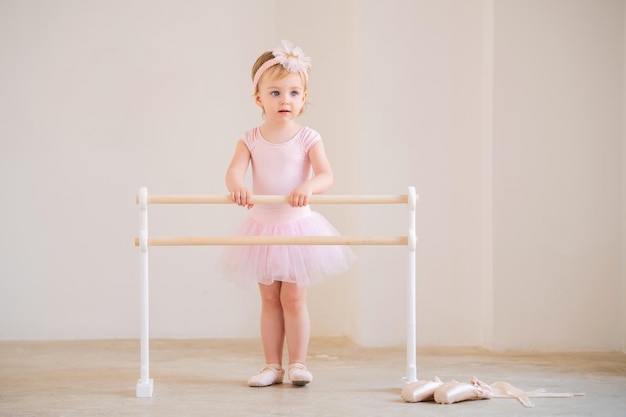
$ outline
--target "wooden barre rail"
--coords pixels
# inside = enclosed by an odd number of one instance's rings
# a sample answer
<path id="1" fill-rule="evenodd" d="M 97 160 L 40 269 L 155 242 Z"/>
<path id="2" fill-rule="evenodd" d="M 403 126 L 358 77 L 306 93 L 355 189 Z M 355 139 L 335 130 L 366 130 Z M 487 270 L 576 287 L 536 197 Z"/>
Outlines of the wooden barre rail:
<path id="1" fill-rule="evenodd" d="M 331 195 L 317 194 L 310 197 L 309 204 L 408 204 L 408 195 Z M 229 195 L 147 195 L 147 204 L 233 204 Z M 253 195 L 251 198 L 251 204 L 285 204 L 289 203 L 288 196 L 278 195 Z M 139 197 L 136 197 L 136 203 L 139 203 Z"/>
<path id="2" fill-rule="evenodd" d="M 219 245 L 229 246 L 240 245 L 244 246 L 251 245 L 404 245 L 408 245 L 408 236 L 199 236 L 195 237 L 185 236 L 180 237 L 149 237 L 147 240 L 148 246 L 186 246 Z M 136 237 L 134 242 L 136 246 L 140 246 L 140 239 Z"/>

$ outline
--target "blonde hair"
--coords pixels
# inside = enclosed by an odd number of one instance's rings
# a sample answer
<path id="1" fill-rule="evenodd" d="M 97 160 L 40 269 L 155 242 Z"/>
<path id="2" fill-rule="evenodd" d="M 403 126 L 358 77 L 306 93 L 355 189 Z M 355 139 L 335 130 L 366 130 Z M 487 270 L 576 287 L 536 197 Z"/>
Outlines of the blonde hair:
<path id="1" fill-rule="evenodd" d="M 266 70 L 262 77 L 266 75 L 271 79 L 280 80 L 293 73 L 278 63 L 277 63 Z M 274 55 L 272 51 L 267 51 L 258 57 L 252 68 L 251 77 L 253 81 L 257 72 L 264 63 L 274 58 Z M 308 81 L 307 77 L 300 73 L 304 88 L 304 92 L 307 92 L 308 88 Z M 309 104 L 306 100 L 299 114 L 299 115 L 303 114 L 305 107 Z M 259 92 L 259 87 L 260 81 L 255 88 L 254 95 L 256 96 Z M 263 110 L 263 117 L 265 114 Z"/>

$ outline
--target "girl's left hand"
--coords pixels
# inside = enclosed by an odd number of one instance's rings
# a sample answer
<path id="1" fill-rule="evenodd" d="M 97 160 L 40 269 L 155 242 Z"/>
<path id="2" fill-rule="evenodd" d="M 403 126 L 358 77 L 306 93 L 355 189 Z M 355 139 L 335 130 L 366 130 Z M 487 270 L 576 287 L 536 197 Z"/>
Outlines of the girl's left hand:
<path id="1" fill-rule="evenodd" d="M 309 204 L 309 197 L 313 194 L 310 188 L 303 184 L 291 192 L 289 198 L 289 205 L 292 207 L 303 207 Z"/>

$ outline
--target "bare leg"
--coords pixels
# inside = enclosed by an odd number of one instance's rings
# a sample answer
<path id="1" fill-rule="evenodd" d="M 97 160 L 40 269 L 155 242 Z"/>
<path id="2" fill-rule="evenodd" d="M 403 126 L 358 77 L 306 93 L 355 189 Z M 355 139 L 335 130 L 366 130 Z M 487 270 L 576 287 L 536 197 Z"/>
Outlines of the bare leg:
<path id="1" fill-rule="evenodd" d="M 282 364 L 282 358 L 285 332 L 283 308 L 281 304 L 281 289 L 283 282 L 276 281 L 270 285 L 259 284 L 259 286 L 262 302 L 262 306 L 260 324 L 261 334 L 266 364 Z"/>
<path id="2" fill-rule="evenodd" d="M 280 293 L 280 299 L 284 320 L 284 332 L 288 345 L 289 359 L 289 363 L 306 363 L 308 347 L 310 335 L 310 324 L 307 303 L 307 292 L 305 287 L 298 288 L 296 284 L 290 283 L 282 283 L 282 287 Z"/>

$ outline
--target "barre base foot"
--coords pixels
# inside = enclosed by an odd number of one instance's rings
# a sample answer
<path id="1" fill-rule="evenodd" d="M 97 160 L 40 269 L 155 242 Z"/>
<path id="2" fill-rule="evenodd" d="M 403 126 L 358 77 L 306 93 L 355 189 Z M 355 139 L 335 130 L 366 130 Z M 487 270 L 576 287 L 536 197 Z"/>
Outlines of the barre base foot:
<path id="1" fill-rule="evenodd" d="M 141 398 L 149 398 L 153 396 L 153 392 L 154 388 L 153 380 L 154 379 L 150 378 L 147 383 L 143 382 L 139 380 L 136 387 L 136 397 Z"/>

